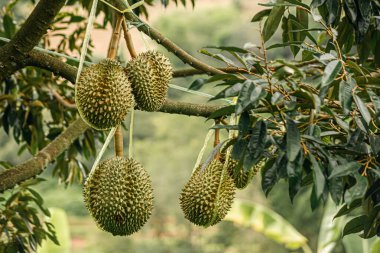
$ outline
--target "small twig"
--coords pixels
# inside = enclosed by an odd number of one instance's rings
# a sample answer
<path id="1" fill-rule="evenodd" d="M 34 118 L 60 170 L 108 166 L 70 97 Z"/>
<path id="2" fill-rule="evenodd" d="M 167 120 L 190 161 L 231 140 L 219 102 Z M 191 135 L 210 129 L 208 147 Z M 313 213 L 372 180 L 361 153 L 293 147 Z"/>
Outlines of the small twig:
<path id="1" fill-rule="evenodd" d="M 110 41 L 109 48 L 107 56 L 108 58 L 113 59 L 117 56 L 118 47 L 119 47 L 121 28 L 122 30 L 123 16 L 119 14 L 116 14 L 117 18 L 113 33 Z M 124 150 L 123 143 L 123 138 L 122 129 L 120 125 L 118 125 L 114 137 L 114 147 L 116 156 L 124 157 L 123 156 L 123 148 Z"/>
<path id="2" fill-rule="evenodd" d="M 109 44 L 109 50 L 108 48 L 107 58 L 113 59 L 116 58 L 120 40 L 122 23 L 123 21 L 123 16 L 117 14 L 117 18 L 113 33 Z"/>
<path id="3" fill-rule="evenodd" d="M 123 18 L 122 26 L 123 30 L 124 38 L 125 39 L 128 50 L 132 58 L 136 58 L 138 54 L 137 53 L 134 46 L 133 41 L 128 29 L 126 21 L 124 15 Z"/>
<path id="4" fill-rule="evenodd" d="M 75 103 L 72 103 L 68 101 L 63 97 L 49 85 L 49 87 L 48 85 L 50 91 L 57 101 L 64 106 L 70 109 L 77 109 L 77 107 Z"/>
<path id="5" fill-rule="evenodd" d="M 216 128 L 218 129 L 215 129 L 214 142 L 214 148 L 219 145 L 220 141 L 220 129 Z M 215 156 L 215 159 L 219 160 L 220 158 L 220 152 L 218 151 Z M 215 125 L 218 125 L 220 122 L 220 120 L 218 119 L 216 120 L 215 121 Z"/>

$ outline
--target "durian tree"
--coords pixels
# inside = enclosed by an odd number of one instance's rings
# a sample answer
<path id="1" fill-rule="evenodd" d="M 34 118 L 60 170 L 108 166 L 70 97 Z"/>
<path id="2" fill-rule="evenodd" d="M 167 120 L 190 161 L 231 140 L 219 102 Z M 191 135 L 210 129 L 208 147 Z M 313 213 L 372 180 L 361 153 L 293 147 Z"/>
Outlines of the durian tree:
<path id="1" fill-rule="evenodd" d="M 253 15 L 251 22 L 259 23 L 261 43 L 257 45 L 247 43 L 244 47 L 216 45 L 202 48 L 199 52 L 219 62 L 212 66 L 192 56 L 139 17 L 148 15 L 146 5 L 153 5 L 154 1 L 128 1 L 116 0 L 102 1 L 50 0 L 30 1 L 35 7 L 26 20 L 18 21 L 13 8 L 19 1 L 15 0 L 4 3 L 1 10 L 0 45 L 0 124 L 4 131 L 18 143 L 20 152 L 29 152 L 33 157 L 14 166 L 3 161 L 0 176 L 0 190 L 5 197 L 0 197 L 0 250 L 6 252 L 31 251 L 46 238 L 56 241 L 52 225 L 40 219 L 39 210 L 49 216 L 48 210 L 43 206 L 43 197 L 29 186 L 42 181 L 37 177 L 52 162 L 55 176 L 65 183 L 84 183 L 84 199 L 89 210 L 99 227 L 116 235 L 126 235 L 137 231 L 147 220 L 153 207 L 150 180 L 143 167 L 131 157 L 123 157 L 122 130 L 120 126 L 127 114 L 137 110 L 153 111 L 206 118 L 215 122 L 211 130 L 214 134 L 214 150 L 209 154 L 203 154 L 179 198 L 185 217 L 195 224 L 207 227 L 215 224 L 224 218 L 232 204 L 235 191 L 244 187 L 251 182 L 253 176 L 260 177 L 263 192 L 267 195 L 280 180 L 286 181 L 289 187 L 289 196 L 292 201 L 301 188 L 311 188 L 310 203 L 312 210 L 332 199 L 341 208 L 335 216 L 352 216 L 344 228 L 344 234 L 359 233 L 364 239 L 380 234 L 380 166 L 377 160 L 380 150 L 379 122 L 380 104 L 379 92 L 380 76 L 378 69 L 380 63 L 379 0 L 315 0 L 311 1 L 281 0 L 259 3 L 266 8 Z M 215 87 L 217 95 L 210 100 L 227 100 L 230 105 L 196 104 L 165 99 L 170 78 L 204 75 L 188 85 L 190 90 L 198 90 L 208 86 Z M 92 45 L 88 32 L 93 21 L 93 15 L 103 17 L 102 23 L 95 23 L 98 28 L 111 24 L 114 30 L 109 46 L 108 58 L 96 64 L 91 63 Z M 167 52 L 135 52 L 129 30 L 132 26 L 165 48 Z M 77 157 L 82 156 L 89 160 L 101 157 L 95 147 L 96 141 L 108 143 L 114 132 L 116 157 L 105 161 L 95 161 L 92 171 Z M 125 38 L 131 57 L 125 67 L 115 57 L 122 32 Z M 190 67 L 186 69 L 172 69 L 164 54 L 173 54 Z M 279 60 L 271 51 L 290 50 L 292 58 Z M 76 25 L 76 30 L 67 36 L 59 32 L 64 24 Z M 54 51 L 48 49 L 54 40 L 60 41 Z M 116 197 L 110 201 L 104 201 L 110 190 Z M 73 52 L 80 53 L 81 59 L 74 59 L 68 55 Z M 181 0 L 182 5 L 196 5 L 195 1 Z M 88 16 L 79 15 L 79 9 L 86 9 Z M 102 129 L 111 129 L 108 138 Z M 222 130 L 228 138 L 220 140 Z M 168 0 L 161 0 L 162 5 L 170 4 Z M 282 33 L 281 39 L 277 40 L 275 34 Z M 32 202 L 41 210 L 31 207 Z"/>

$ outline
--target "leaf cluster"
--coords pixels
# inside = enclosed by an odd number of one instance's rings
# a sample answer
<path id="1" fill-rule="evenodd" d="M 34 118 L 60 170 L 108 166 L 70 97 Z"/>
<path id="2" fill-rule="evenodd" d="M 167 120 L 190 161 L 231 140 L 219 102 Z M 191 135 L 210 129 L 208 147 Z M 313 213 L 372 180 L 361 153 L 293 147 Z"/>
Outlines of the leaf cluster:
<path id="1" fill-rule="evenodd" d="M 344 204 L 345 212 L 339 215 L 348 215 L 355 209 L 354 215 L 361 215 L 347 224 L 344 234 L 362 232 L 361 237 L 368 238 L 380 233 L 379 207 L 380 199 L 377 195 L 380 188 L 380 164 L 378 159 L 380 154 L 379 117 L 380 109 L 379 74 L 371 74 L 376 65 L 376 52 L 369 48 L 365 57 L 361 51 L 364 41 L 360 38 L 371 33 L 371 27 L 377 27 L 376 18 L 370 15 L 377 13 L 377 5 L 370 4 L 368 8 L 372 8 L 368 15 L 368 30 L 359 29 L 351 23 L 337 22 L 341 18 L 349 20 L 347 12 L 355 7 L 344 7 L 345 15 L 336 14 L 329 4 L 333 2 L 340 6 L 351 1 L 323 1 L 317 6 L 315 2 L 310 7 L 299 1 L 279 0 L 254 16 L 252 21 L 264 23 L 261 33 L 263 42 L 260 46 L 248 44 L 243 48 L 231 47 L 207 47 L 200 52 L 216 59 L 239 72 L 217 75 L 207 79 L 199 79 L 192 83 L 189 89 L 199 89 L 206 85 L 214 84 L 222 90 L 212 99 L 236 99 L 236 104 L 227 106 L 215 112 L 210 118 L 217 119 L 232 115 L 239 118 L 236 125 L 221 124 L 214 127 L 238 132 L 233 138 L 232 156 L 247 171 L 258 165 L 260 161 L 265 161 L 261 168 L 262 186 L 263 192 L 267 195 L 281 179 L 288 182 L 289 197 L 292 201 L 302 187 L 311 187 L 310 205 L 313 210 L 331 198 L 338 204 Z M 278 59 L 268 59 L 267 51 L 281 47 L 290 49 L 294 56 L 294 60 Z M 269 40 L 280 26 L 282 30 L 282 43 L 269 44 Z M 321 6 L 329 7 L 330 18 L 323 13 Z M 363 5 L 354 5 L 358 12 L 362 11 Z M 353 32 L 343 31 L 351 27 Z M 357 20 L 365 18 L 358 15 Z M 375 39 L 374 44 L 380 44 Z"/>

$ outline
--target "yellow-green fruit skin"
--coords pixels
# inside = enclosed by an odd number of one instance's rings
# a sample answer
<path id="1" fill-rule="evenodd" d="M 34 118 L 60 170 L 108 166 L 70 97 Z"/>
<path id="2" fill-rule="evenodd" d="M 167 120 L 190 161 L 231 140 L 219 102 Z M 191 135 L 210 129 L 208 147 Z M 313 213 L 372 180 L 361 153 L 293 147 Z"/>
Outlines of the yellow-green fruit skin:
<path id="1" fill-rule="evenodd" d="M 138 108 L 147 111 L 156 111 L 161 108 L 165 101 L 170 81 L 172 77 L 172 67 L 168 58 L 159 52 L 153 51 L 148 51 L 138 55 L 136 58 L 129 61 L 126 67 L 126 71 L 132 84 L 133 91 L 137 104 Z"/>
<path id="2" fill-rule="evenodd" d="M 100 163 L 84 184 L 84 199 L 87 208 L 97 224 L 100 228 L 115 235 L 129 235 L 139 230 L 146 222 L 149 218 L 153 209 L 153 191 L 150 178 L 143 166 L 134 160 L 121 157 L 114 157 Z"/>
<path id="3" fill-rule="evenodd" d="M 130 108 L 134 107 L 134 98 L 132 92 L 131 84 L 122 66 L 116 60 L 104 59 L 98 63 L 85 68 L 83 70 L 76 85 L 75 94 L 76 105 L 83 120 L 92 127 L 99 130 L 104 130 L 109 129 L 118 125 L 124 120 Z"/>
<path id="4" fill-rule="evenodd" d="M 235 193 L 235 189 L 233 181 L 226 172 L 222 177 L 223 166 L 218 160 L 214 160 L 203 169 L 203 165 L 201 165 L 195 170 L 190 179 L 183 189 L 180 198 L 180 205 L 184 213 L 186 219 L 197 225 L 206 227 L 214 225 L 221 221 L 226 215 L 232 205 Z"/>
<path id="5" fill-rule="evenodd" d="M 252 169 L 248 171 L 245 171 L 243 167 L 236 169 L 237 164 L 239 163 L 237 161 L 230 158 L 228 162 L 227 169 L 229 174 L 233 180 L 235 185 L 237 189 L 242 189 L 246 188 L 248 184 L 252 181 L 253 176 L 257 173 Z"/>

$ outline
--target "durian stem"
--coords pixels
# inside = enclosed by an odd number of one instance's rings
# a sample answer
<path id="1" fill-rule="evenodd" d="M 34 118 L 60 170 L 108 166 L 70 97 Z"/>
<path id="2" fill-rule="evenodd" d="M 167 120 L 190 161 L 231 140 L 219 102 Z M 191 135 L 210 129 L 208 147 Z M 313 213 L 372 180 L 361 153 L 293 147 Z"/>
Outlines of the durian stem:
<path id="1" fill-rule="evenodd" d="M 123 20 L 123 16 L 119 14 L 115 14 L 117 15 L 117 19 L 109 45 L 109 48 L 107 56 L 108 58 L 112 59 L 116 58 L 119 46 L 120 39 Z M 116 130 L 115 134 L 114 135 L 114 145 L 115 155 L 118 156 L 122 157 L 124 156 L 123 149 L 123 135 L 121 126 L 119 125 Z"/>
<path id="2" fill-rule="evenodd" d="M 132 108 L 130 121 L 129 136 L 129 142 L 128 157 L 131 158 L 132 158 L 133 154 L 133 138 L 134 122 L 134 111 Z"/>
<path id="3" fill-rule="evenodd" d="M 117 19 L 109 45 L 109 47 L 107 55 L 108 58 L 112 59 L 116 58 L 119 46 L 120 39 L 121 35 L 121 29 L 123 21 L 123 16 L 119 14 L 115 14 L 117 15 Z"/>
<path id="4" fill-rule="evenodd" d="M 132 58 L 136 58 L 138 54 L 137 53 L 135 49 L 131 35 L 129 32 L 129 31 L 124 15 L 123 18 L 122 26 L 123 30 L 124 38 L 125 39 L 128 50 Z"/>
<path id="5" fill-rule="evenodd" d="M 220 129 L 215 129 L 214 142 L 214 149 L 220 142 Z M 218 151 L 215 156 L 216 161 L 217 160 L 220 160 L 220 152 Z M 219 118 L 218 120 L 215 120 L 215 125 L 216 125 L 220 123 L 220 122 Z"/>
<path id="6" fill-rule="evenodd" d="M 202 159 L 210 139 L 212 137 L 213 131 L 214 130 L 210 129 L 207 134 L 204 141 L 204 144 L 200 151 L 198 155 L 197 160 L 195 164 L 192 172 L 194 172 L 201 163 Z"/>
<path id="7" fill-rule="evenodd" d="M 120 125 L 119 125 L 116 130 L 116 131 L 114 135 L 114 143 L 115 155 L 118 156 L 123 157 L 123 138 L 122 129 Z"/>

